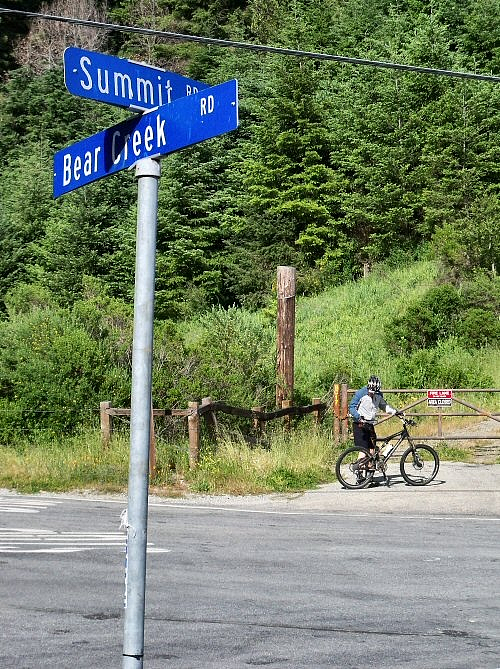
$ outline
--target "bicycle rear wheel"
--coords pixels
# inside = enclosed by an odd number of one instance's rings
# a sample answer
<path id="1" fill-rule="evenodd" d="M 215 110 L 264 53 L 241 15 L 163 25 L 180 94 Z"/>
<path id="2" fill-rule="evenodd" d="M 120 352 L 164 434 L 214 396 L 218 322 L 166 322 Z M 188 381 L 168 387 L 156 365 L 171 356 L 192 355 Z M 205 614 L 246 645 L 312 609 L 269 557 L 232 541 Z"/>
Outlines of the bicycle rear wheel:
<path id="1" fill-rule="evenodd" d="M 357 448 L 359 447 L 351 447 L 342 453 L 337 460 L 335 469 L 337 478 L 343 487 L 350 489 L 361 489 L 367 487 L 372 481 L 374 473 L 374 459 L 368 450 Z"/>
<path id="2" fill-rule="evenodd" d="M 430 446 L 423 444 L 418 444 L 408 448 L 403 454 L 400 461 L 400 471 L 403 478 L 409 485 L 422 486 L 431 482 L 437 474 L 439 469 L 439 457 L 437 452 Z"/>

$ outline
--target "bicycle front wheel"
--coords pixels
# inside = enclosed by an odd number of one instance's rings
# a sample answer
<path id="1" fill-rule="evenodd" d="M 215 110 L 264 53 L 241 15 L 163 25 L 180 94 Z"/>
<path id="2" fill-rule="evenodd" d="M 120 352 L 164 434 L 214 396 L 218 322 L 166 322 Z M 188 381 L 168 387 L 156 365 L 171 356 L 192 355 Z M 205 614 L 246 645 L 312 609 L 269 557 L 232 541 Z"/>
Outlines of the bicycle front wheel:
<path id="1" fill-rule="evenodd" d="M 351 447 L 342 453 L 337 460 L 335 469 L 337 478 L 344 488 L 353 489 L 361 489 L 367 487 L 372 481 L 374 473 L 374 459 L 368 450 Z"/>
<path id="2" fill-rule="evenodd" d="M 431 482 L 437 474 L 439 469 L 439 457 L 437 452 L 430 446 L 423 444 L 418 444 L 408 448 L 403 454 L 400 461 L 400 471 L 403 478 L 408 484 L 416 486 L 422 486 Z"/>

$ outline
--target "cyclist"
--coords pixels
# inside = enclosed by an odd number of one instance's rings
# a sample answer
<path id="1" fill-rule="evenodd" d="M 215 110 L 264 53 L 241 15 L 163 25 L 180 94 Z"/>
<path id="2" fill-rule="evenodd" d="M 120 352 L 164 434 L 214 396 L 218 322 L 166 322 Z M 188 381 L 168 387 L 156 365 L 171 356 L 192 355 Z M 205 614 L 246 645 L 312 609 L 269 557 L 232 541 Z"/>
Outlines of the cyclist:
<path id="1" fill-rule="evenodd" d="M 381 382 L 379 377 L 372 375 L 365 386 L 356 391 L 349 405 L 349 411 L 353 421 L 353 433 L 355 446 L 366 449 L 373 453 L 376 443 L 376 434 L 374 426 L 376 417 L 379 410 L 395 415 L 400 413 L 386 402 L 381 391 Z M 358 469 L 357 476 L 360 481 L 364 478 L 363 474 Z M 358 457 L 358 461 L 364 457 L 364 453 L 360 452 Z"/>

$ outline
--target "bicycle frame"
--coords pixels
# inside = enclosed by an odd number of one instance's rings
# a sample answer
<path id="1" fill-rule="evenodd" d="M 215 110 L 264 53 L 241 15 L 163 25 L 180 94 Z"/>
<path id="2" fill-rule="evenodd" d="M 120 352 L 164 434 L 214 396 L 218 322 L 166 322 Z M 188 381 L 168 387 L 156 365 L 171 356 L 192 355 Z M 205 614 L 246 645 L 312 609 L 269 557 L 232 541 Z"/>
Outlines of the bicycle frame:
<path id="1" fill-rule="evenodd" d="M 383 457 L 386 461 L 393 456 L 399 446 L 406 440 L 407 440 L 410 446 L 413 446 L 413 443 L 408 431 L 406 423 L 401 430 L 391 435 L 381 438 L 377 438 L 377 446 L 376 444 L 377 456 L 380 452 L 379 442 L 382 443 L 389 444 L 393 439 L 397 438 L 396 443 L 391 446 L 389 452 Z"/>

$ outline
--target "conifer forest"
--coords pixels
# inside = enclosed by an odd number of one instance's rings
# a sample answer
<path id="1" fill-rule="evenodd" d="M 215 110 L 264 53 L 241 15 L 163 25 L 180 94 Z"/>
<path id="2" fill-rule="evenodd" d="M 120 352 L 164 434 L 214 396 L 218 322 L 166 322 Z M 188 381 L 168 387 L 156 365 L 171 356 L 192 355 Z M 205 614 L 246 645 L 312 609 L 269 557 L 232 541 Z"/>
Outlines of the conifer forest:
<path id="1" fill-rule="evenodd" d="M 249 406 L 273 400 L 273 305 L 277 265 L 296 266 L 298 299 L 316 299 L 325 291 L 356 284 L 368 266 L 380 276 L 424 262 L 430 268 L 426 290 L 410 301 L 403 297 L 398 313 L 378 326 L 380 341 L 395 359 L 393 385 L 419 381 L 414 372 L 431 364 L 437 346 L 465 354 L 498 350 L 500 305 L 500 78 L 500 23 L 500 0 L 108 0 L 11 0 L 0 3 L 7 8 L 293 50 L 289 55 L 72 24 L 0 12 L 0 404 L 0 440 L 18 430 L 72 431 L 106 398 L 116 406 L 128 406 L 134 279 L 137 183 L 130 169 L 53 199 L 53 153 L 129 117 L 132 112 L 71 95 L 64 85 L 63 52 L 69 45 L 143 62 L 212 85 L 238 79 L 240 124 L 237 130 L 164 157 L 160 182 L 156 268 L 154 393 L 156 406 L 173 406 L 203 394 Z M 312 58 L 310 52 L 492 76 L 491 80 L 470 79 Z M 318 397 L 335 381 L 363 382 L 365 371 L 344 363 L 318 382 Z M 495 371 L 477 367 L 467 378 L 443 377 L 442 383 L 494 384 Z M 369 321 L 376 287 L 361 311 Z M 465 368 L 457 357 L 456 373 Z"/>

